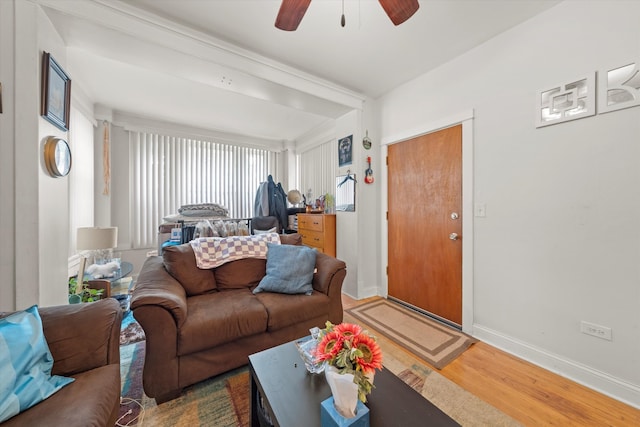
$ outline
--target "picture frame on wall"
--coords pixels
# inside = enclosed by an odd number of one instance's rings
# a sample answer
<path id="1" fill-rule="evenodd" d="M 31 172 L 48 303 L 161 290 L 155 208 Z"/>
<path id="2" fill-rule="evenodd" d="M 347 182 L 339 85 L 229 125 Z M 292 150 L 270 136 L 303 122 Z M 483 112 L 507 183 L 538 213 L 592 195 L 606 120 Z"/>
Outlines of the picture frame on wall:
<path id="1" fill-rule="evenodd" d="M 341 167 L 352 164 L 352 151 L 353 135 L 349 135 L 349 136 L 339 139 L 338 144 L 338 153 L 339 167 Z"/>
<path id="2" fill-rule="evenodd" d="M 71 94 L 71 80 L 62 68 L 48 52 L 43 52 L 42 71 L 42 96 L 41 94 L 42 108 L 41 115 L 47 120 L 62 130 L 69 131 L 69 125 Z"/>

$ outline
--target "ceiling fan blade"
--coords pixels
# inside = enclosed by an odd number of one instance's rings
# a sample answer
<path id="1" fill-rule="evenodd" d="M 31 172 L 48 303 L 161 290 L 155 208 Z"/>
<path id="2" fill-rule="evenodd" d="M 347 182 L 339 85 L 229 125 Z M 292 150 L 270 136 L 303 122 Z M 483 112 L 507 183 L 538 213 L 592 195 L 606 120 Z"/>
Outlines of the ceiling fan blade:
<path id="1" fill-rule="evenodd" d="M 378 0 L 394 25 L 398 26 L 410 18 L 419 8 L 418 0 Z"/>
<path id="2" fill-rule="evenodd" d="M 312 0 L 283 0 L 275 22 L 275 26 L 280 29 L 286 31 L 295 31 L 300 23 L 311 1 Z"/>

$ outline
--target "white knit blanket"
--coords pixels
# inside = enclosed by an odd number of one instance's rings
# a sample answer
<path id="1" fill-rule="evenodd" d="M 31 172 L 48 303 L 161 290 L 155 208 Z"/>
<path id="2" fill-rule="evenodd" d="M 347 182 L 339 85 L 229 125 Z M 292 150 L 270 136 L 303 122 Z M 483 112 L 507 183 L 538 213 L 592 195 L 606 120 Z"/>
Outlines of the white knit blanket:
<path id="1" fill-rule="evenodd" d="M 212 269 L 228 262 L 246 258 L 253 258 L 266 259 L 268 249 L 266 243 L 280 244 L 280 239 L 278 233 L 265 233 L 265 234 L 242 236 L 232 236 L 223 238 L 217 237 L 204 237 L 195 239 L 190 242 L 195 254 L 196 262 L 199 269 Z"/>

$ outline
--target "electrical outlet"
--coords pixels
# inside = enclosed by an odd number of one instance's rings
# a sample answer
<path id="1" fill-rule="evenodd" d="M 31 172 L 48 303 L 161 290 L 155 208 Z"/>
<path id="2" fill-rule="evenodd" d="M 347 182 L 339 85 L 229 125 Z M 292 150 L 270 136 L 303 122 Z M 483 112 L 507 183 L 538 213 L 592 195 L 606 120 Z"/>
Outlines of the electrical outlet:
<path id="1" fill-rule="evenodd" d="M 582 321 L 580 327 L 581 332 L 585 334 L 594 336 L 603 339 L 610 341 L 612 340 L 612 332 L 611 328 L 599 325 L 584 321 Z"/>
<path id="2" fill-rule="evenodd" d="M 484 203 L 476 203 L 474 207 L 474 211 L 475 217 L 485 217 L 486 215 L 486 204 Z"/>

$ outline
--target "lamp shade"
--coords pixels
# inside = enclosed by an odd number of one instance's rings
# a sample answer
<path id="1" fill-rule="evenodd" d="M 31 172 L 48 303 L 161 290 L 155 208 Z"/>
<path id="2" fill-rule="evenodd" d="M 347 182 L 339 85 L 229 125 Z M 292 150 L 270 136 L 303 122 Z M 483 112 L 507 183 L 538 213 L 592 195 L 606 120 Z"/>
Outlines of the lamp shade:
<path id="1" fill-rule="evenodd" d="M 95 250 L 116 248 L 117 244 L 117 227 L 82 227 L 77 229 L 77 240 L 76 244 L 77 250 Z"/>

